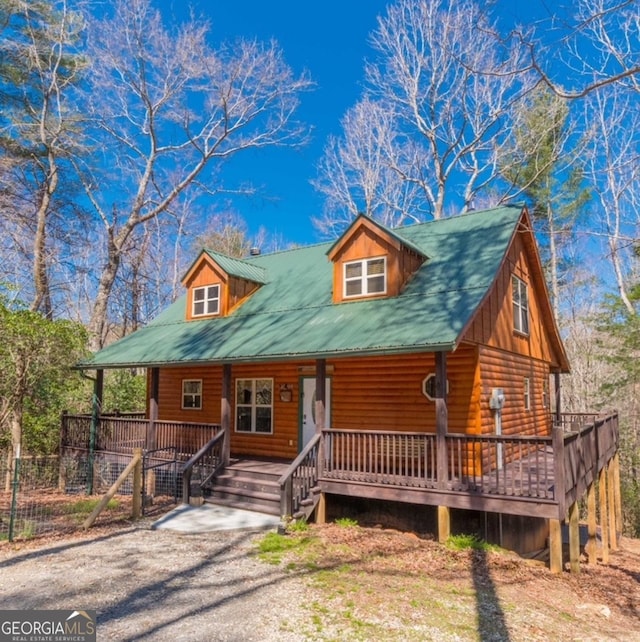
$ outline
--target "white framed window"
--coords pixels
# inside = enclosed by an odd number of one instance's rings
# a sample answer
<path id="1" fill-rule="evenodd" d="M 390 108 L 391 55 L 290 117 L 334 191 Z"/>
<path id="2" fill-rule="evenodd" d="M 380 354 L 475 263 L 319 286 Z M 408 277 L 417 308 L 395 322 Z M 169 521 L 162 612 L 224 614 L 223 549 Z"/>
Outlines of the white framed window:
<path id="1" fill-rule="evenodd" d="M 186 380 L 182 380 L 182 409 L 202 409 L 202 380 L 184 379 Z"/>
<path id="2" fill-rule="evenodd" d="M 517 277 L 512 275 L 512 291 L 513 307 L 514 331 L 527 335 L 529 334 L 529 318 L 528 295 L 528 289 L 526 283 Z"/>
<path id="3" fill-rule="evenodd" d="M 343 290 L 345 298 L 386 293 L 386 257 L 377 257 L 344 263 L 344 288 Z"/>
<path id="4" fill-rule="evenodd" d="M 531 378 L 525 377 L 524 380 L 524 407 L 526 411 L 529 411 L 531 408 L 530 379 Z"/>
<path id="5" fill-rule="evenodd" d="M 236 432 L 271 434 L 273 430 L 273 379 L 265 378 L 263 379 L 237 379 L 236 384 Z"/>
<path id="6" fill-rule="evenodd" d="M 192 313 L 193 317 L 219 314 L 220 304 L 220 284 L 193 288 Z"/>

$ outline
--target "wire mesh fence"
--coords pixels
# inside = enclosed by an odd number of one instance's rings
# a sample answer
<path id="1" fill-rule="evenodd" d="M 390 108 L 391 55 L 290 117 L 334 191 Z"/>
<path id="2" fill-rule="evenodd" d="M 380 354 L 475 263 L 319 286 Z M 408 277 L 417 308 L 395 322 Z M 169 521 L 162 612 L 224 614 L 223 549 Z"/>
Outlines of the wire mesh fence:
<path id="1" fill-rule="evenodd" d="M 62 456 L 23 456 L 17 461 L 0 452 L 0 540 L 24 540 L 55 534 L 69 533 L 79 528 L 104 493 L 115 483 L 132 459 L 132 454 L 100 451 L 92 453 L 81 449 L 67 449 Z M 177 463 L 170 453 L 162 452 L 145 455 L 144 464 L 143 506 L 147 515 L 167 508 L 176 501 L 179 472 Z M 118 489 L 118 493 L 110 502 L 98 522 L 103 524 L 127 519 L 131 513 L 133 482 L 131 474 Z"/>

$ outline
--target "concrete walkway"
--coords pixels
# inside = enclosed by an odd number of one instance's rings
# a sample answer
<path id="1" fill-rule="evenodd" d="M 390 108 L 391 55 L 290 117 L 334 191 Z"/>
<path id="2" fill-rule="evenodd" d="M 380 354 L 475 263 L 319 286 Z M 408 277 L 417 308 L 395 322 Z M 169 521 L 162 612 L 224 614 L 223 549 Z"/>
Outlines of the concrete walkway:
<path id="1" fill-rule="evenodd" d="M 167 530 L 189 533 L 202 533 L 225 530 L 263 530 L 275 528 L 279 525 L 281 519 L 277 516 L 206 503 L 201 506 L 193 506 L 182 504 L 152 524 L 152 529 Z"/>

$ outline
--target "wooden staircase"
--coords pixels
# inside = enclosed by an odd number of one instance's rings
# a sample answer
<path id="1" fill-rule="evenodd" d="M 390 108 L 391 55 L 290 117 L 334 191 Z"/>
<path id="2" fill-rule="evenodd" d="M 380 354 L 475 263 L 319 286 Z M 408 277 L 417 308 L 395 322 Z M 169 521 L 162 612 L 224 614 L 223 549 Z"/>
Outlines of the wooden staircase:
<path id="1" fill-rule="evenodd" d="M 281 505 L 281 500 L 279 478 L 287 469 L 289 463 L 242 459 L 231 461 L 220 474 L 216 475 L 208 486 L 204 490 L 204 502 L 274 515 L 280 515 Z"/>

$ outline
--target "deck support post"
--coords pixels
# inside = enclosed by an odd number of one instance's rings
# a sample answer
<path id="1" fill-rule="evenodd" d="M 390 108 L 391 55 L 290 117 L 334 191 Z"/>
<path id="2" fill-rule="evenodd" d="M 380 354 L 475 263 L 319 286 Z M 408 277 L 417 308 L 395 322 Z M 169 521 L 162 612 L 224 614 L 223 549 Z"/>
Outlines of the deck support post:
<path id="1" fill-rule="evenodd" d="M 325 493 L 320 493 L 316 510 L 315 522 L 318 524 L 326 524 L 326 498 Z"/>
<path id="2" fill-rule="evenodd" d="M 608 511 L 607 480 L 607 475 L 606 468 L 604 468 L 600 471 L 599 478 L 599 489 L 600 511 L 601 536 L 602 548 L 602 560 L 603 564 L 609 564 L 609 522 Z"/>
<path id="3" fill-rule="evenodd" d="M 92 411 L 89 440 L 87 483 L 86 491 L 88 495 L 92 495 L 94 490 L 94 466 L 96 442 L 99 429 L 103 398 L 104 376 L 104 370 L 98 369 L 96 372 L 96 377 L 94 381 L 94 389 L 92 401 Z"/>
<path id="4" fill-rule="evenodd" d="M 224 433 L 222 449 L 222 455 L 223 465 L 228 466 L 230 459 L 231 401 L 231 390 L 232 368 L 231 364 L 224 364 L 222 374 L 221 414 L 221 429 Z"/>
<path id="5" fill-rule="evenodd" d="M 593 565 L 597 563 L 597 525 L 596 502 L 596 494 L 595 483 L 592 482 L 588 487 L 587 492 L 587 506 L 588 540 L 585 549 L 588 559 L 588 564 Z"/>
<path id="6" fill-rule="evenodd" d="M 563 569 L 563 557 L 562 538 L 561 523 L 559 519 L 549 519 L 549 529 L 550 571 L 553 573 L 562 573 Z"/>
<path id="7" fill-rule="evenodd" d="M 450 524 L 450 509 L 446 506 L 437 506 L 438 530 L 438 543 L 445 543 L 449 538 L 451 533 Z"/>
<path id="8" fill-rule="evenodd" d="M 618 550 L 616 517 L 615 496 L 615 476 L 614 472 L 613 461 L 610 461 L 607 465 L 607 483 L 609 515 L 609 538 L 611 550 Z"/>
<path id="9" fill-rule="evenodd" d="M 566 515 L 566 488 L 564 470 L 565 459 L 564 436 L 564 432 L 560 425 L 557 425 L 552 428 L 552 440 L 554 471 L 554 498 L 558 505 L 558 513 L 561 517 Z"/>
<path id="10" fill-rule="evenodd" d="M 611 463 L 614 472 L 613 476 L 614 496 L 614 506 L 616 521 L 616 532 L 618 540 L 621 537 L 623 524 L 622 519 L 621 491 L 620 472 L 620 461 L 618 452 L 616 452 Z"/>
<path id="11" fill-rule="evenodd" d="M 580 573 L 580 568 L 579 560 L 580 556 L 580 544 L 579 521 L 579 507 L 577 502 L 573 502 L 569 508 L 569 547 L 570 567 L 571 573 Z"/>

